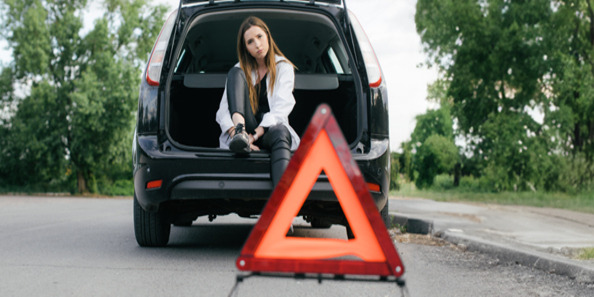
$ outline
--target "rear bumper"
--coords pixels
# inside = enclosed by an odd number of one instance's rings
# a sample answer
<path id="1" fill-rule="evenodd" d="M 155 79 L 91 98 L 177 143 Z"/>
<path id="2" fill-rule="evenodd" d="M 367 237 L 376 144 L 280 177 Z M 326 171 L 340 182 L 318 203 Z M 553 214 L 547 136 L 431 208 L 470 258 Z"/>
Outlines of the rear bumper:
<path id="1" fill-rule="evenodd" d="M 175 184 L 171 189 L 170 199 L 175 200 L 226 199 L 251 200 L 267 200 L 271 195 L 273 190 L 271 181 L 269 176 L 257 175 L 245 176 L 239 179 L 236 179 L 228 175 L 218 177 L 214 176 L 193 176 L 189 177 L 185 180 Z M 325 201 L 336 201 L 332 188 L 327 179 L 322 177 L 314 186 L 308 198 L 312 200 Z"/>
<path id="2" fill-rule="evenodd" d="M 241 201 L 245 202 L 254 201 L 260 203 L 267 201 L 273 190 L 269 172 L 269 159 L 267 153 L 255 153 L 247 157 L 236 157 L 228 151 L 222 150 L 213 150 L 197 152 L 164 152 L 158 149 L 156 136 L 137 136 L 134 154 L 134 184 L 136 197 L 141 207 L 147 211 L 157 211 L 162 203 L 170 201 L 198 201 L 202 200 Z M 389 151 L 387 141 L 375 142 L 376 146 L 368 155 L 358 155 L 355 159 L 366 181 L 372 183 L 380 185 L 380 191 L 371 191 L 371 195 L 378 209 L 382 209 L 387 202 L 387 198 L 389 179 Z M 326 176 L 321 175 L 308 196 L 308 201 L 325 201 L 336 202 L 337 198 Z M 161 186 L 157 188 L 147 189 L 147 185 L 153 181 L 161 181 Z"/>

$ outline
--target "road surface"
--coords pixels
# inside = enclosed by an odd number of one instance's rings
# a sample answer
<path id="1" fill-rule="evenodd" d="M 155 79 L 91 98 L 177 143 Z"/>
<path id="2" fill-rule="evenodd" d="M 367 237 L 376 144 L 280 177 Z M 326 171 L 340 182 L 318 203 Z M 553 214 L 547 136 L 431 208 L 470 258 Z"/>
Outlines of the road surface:
<path id="1" fill-rule="evenodd" d="M 141 248 L 136 244 L 133 231 L 132 199 L 104 199 L 49 197 L 16 197 L 0 196 L 0 296 L 228 296 L 235 282 L 237 271 L 234 262 L 255 221 L 234 216 L 221 217 L 212 222 L 202 217 L 191 227 L 173 227 L 169 246 L 165 248 Z M 486 255 L 462 251 L 449 245 L 416 236 L 400 238 L 413 241 L 396 245 L 406 268 L 405 278 L 410 296 L 593 296 L 594 286 L 576 283 L 567 278 L 556 276 L 517 265 L 502 264 Z M 239 285 L 236 296 L 398 296 L 402 293 L 394 283 L 324 281 L 320 284 L 313 280 L 265 278 L 250 278 Z M 347 238 L 344 227 L 335 226 L 328 230 L 313 230 L 297 223 L 295 233 L 321 237 Z"/>

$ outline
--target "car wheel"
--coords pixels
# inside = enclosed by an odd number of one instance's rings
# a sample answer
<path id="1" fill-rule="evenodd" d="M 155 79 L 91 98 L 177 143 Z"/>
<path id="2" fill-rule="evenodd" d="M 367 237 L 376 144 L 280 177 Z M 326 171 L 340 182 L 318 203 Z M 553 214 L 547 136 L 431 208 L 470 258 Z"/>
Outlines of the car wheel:
<path id="1" fill-rule="evenodd" d="M 389 208 L 388 204 L 390 203 L 386 203 L 386 204 L 382 210 L 381 209 L 380 214 L 385 225 L 388 230 L 391 226 L 391 222 L 389 214 Z"/>
<path id="2" fill-rule="evenodd" d="M 136 239 L 139 245 L 145 247 L 161 247 L 166 246 L 169 240 L 171 226 L 166 216 L 162 210 L 155 212 L 147 212 L 141 207 L 137 200 L 136 195 L 134 195 L 134 226 Z"/>

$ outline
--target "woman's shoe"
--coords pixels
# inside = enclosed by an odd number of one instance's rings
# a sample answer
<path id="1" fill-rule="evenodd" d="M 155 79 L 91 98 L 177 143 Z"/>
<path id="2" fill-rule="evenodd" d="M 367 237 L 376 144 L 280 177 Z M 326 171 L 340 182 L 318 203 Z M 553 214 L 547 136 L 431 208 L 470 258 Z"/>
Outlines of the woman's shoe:
<path id="1" fill-rule="evenodd" d="M 249 141 L 249 137 L 247 133 L 244 128 L 243 124 L 239 123 L 235 128 L 235 133 L 230 142 L 229 145 L 230 150 L 236 153 L 241 154 L 246 154 L 251 152 L 250 144 Z"/>

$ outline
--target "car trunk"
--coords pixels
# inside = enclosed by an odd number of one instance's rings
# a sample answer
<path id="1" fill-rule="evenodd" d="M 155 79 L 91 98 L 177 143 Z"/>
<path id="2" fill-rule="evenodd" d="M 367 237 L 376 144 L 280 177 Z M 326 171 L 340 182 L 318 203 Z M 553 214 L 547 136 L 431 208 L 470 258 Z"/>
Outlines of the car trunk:
<path id="1" fill-rule="evenodd" d="M 333 22 L 329 17 L 318 13 L 303 11 L 275 9 L 247 9 L 245 10 L 222 11 L 199 15 L 189 22 L 188 28 L 182 36 L 184 38 L 183 47 L 176 49 L 174 72 L 169 81 L 169 94 L 167 104 L 167 131 L 172 142 L 180 147 L 191 148 L 219 148 L 218 138 L 221 131 L 215 120 L 215 116 L 224 90 L 227 71 L 237 63 L 236 44 L 237 32 L 240 24 L 248 15 L 254 15 L 263 19 L 268 25 L 281 51 L 297 66 L 294 95 L 296 103 L 289 119 L 291 125 L 299 135 L 303 134 L 316 107 L 322 103 L 326 103 L 331 107 L 348 142 L 354 147 L 359 135 L 361 105 L 358 94 L 357 79 L 352 75 L 349 56 Z"/>

